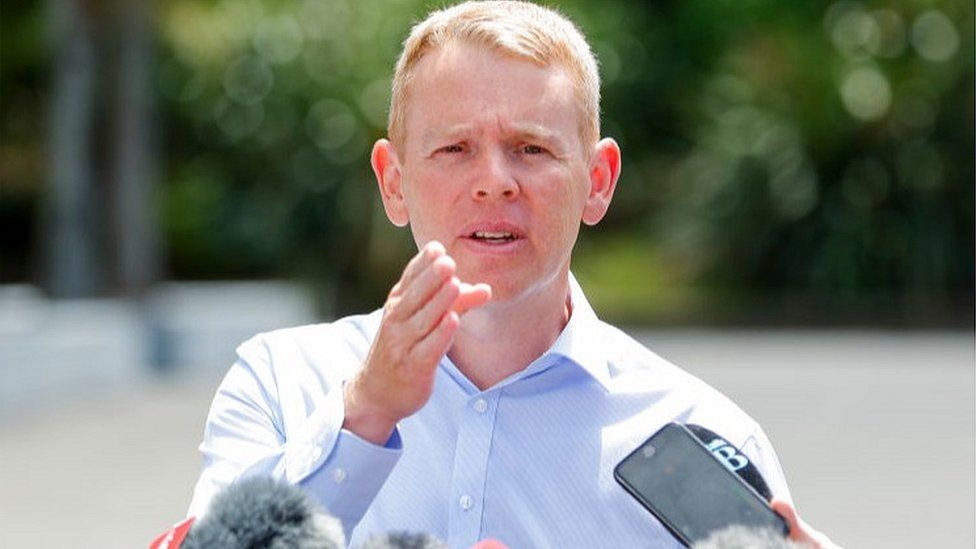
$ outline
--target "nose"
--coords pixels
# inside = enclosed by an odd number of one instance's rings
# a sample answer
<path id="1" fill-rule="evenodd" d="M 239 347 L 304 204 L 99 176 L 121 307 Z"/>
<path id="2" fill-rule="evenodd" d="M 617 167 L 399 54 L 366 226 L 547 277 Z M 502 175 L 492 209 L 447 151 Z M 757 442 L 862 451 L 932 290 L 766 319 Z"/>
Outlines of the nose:
<path id="1" fill-rule="evenodd" d="M 509 200 L 513 199 L 519 195 L 520 191 L 519 183 L 503 152 L 497 151 L 484 153 L 476 182 L 472 189 L 472 197 L 479 202 L 493 198 L 503 198 Z"/>

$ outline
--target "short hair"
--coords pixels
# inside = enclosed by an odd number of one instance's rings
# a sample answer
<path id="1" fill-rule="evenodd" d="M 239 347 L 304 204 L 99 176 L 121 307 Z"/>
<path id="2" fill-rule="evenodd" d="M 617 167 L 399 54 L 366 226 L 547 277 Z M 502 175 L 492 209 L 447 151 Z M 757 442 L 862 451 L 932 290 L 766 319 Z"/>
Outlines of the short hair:
<path id="1" fill-rule="evenodd" d="M 415 67 L 427 52 L 454 42 L 481 45 L 500 53 L 531 61 L 540 66 L 560 65 L 568 73 L 580 106 L 580 136 L 584 145 L 595 143 L 600 136 L 600 84 L 597 61 L 589 45 L 576 25 L 564 16 L 552 9 L 527 2 L 511 0 L 469 1 L 445 9 L 434 11 L 423 21 L 415 25 L 406 39 L 393 76 L 391 101 L 387 133 L 394 144 L 401 145 L 406 136 L 405 112 Z"/>

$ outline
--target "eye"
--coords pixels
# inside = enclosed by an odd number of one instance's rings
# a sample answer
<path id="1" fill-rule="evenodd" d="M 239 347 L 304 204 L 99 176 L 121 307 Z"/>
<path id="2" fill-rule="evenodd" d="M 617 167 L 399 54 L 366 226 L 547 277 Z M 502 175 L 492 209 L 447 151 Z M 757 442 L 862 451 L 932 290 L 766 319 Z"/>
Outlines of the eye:
<path id="1" fill-rule="evenodd" d="M 459 144 L 454 144 L 448 145 L 439 149 L 438 148 L 438 152 L 447 153 L 459 153 L 464 151 L 463 145 L 458 143 Z"/>
<path id="2" fill-rule="evenodd" d="M 528 144 L 520 146 L 519 152 L 523 154 L 532 155 L 542 154 L 547 151 L 545 149 L 537 145 Z"/>

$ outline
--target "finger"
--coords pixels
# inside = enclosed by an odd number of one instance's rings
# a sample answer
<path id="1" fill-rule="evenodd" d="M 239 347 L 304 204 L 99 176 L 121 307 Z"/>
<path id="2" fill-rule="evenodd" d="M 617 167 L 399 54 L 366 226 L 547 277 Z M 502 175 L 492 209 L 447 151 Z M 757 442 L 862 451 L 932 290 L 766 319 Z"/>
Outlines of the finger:
<path id="1" fill-rule="evenodd" d="M 405 268 L 400 280 L 400 283 L 403 289 L 409 286 L 410 282 L 431 263 L 438 258 L 447 254 L 444 247 L 439 241 L 430 241 L 422 247 L 420 251 L 414 256 Z"/>
<path id="2" fill-rule="evenodd" d="M 452 307 L 454 311 L 461 315 L 469 310 L 483 305 L 492 299 L 492 289 L 490 285 L 483 283 L 473 284 L 462 283 L 460 287 L 460 292 Z"/>
<path id="3" fill-rule="evenodd" d="M 417 343 L 411 351 L 415 364 L 428 365 L 431 369 L 435 368 L 444 354 L 448 351 L 460 322 L 458 314 L 450 310 L 440 320 L 432 331 L 424 338 Z"/>
<path id="4" fill-rule="evenodd" d="M 426 288 L 421 295 L 417 295 L 417 289 L 414 290 L 412 299 L 407 299 L 406 304 L 402 303 L 404 297 L 416 283 L 418 277 L 422 277 L 431 265 L 435 265 L 440 261 L 441 265 L 435 268 L 435 272 L 439 273 L 440 282 L 449 275 L 447 271 L 453 272 L 453 260 L 444 253 L 443 246 L 436 241 L 432 241 L 413 257 L 405 269 L 401 278 L 394 286 L 389 295 L 385 307 L 389 318 L 401 320 L 409 317 L 432 292 L 436 289 L 436 285 L 429 287 L 424 286 L 424 281 L 421 281 L 422 290 Z M 428 279 L 425 284 L 433 284 L 438 281 Z M 442 264 L 448 260 L 448 264 Z"/>
<path id="5" fill-rule="evenodd" d="M 460 290 L 460 281 L 455 277 L 450 277 L 419 309 L 410 319 L 410 324 L 413 330 L 417 341 L 428 335 L 438 324 L 446 313 L 450 312 L 452 305 L 458 297 Z"/>
<path id="6" fill-rule="evenodd" d="M 403 288 L 402 284 L 399 280 L 391 289 L 388 295 L 388 298 L 399 297 L 402 293 L 402 288 Z"/>
<path id="7" fill-rule="evenodd" d="M 808 536 L 805 536 L 803 530 L 800 526 L 799 522 L 799 518 L 794 508 L 787 502 L 783 500 L 775 499 L 770 502 L 771 508 L 781 516 L 782 516 L 787 523 L 789 530 L 789 538 L 794 541 L 808 541 Z"/>
<path id="8" fill-rule="evenodd" d="M 405 286 L 392 318 L 399 320 L 406 320 L 414 315 L 431 300 L 436 293 L 441 290 L 453 275 L 456 269 L 456 264 L 450 256 L 442 255 L 434 260 L 423 272 L 419 273 L 411 283 Z"/>
<path id="9" fill-rule="evenodd" d="M 842 549 L 838 545 L 833 542 L 827 535 L 817 530 L 802 519 L 791 504 L 783 500 L 774 499 L 770 504 L 774 511 L 781 515 L 786 521 L 790 530 L 789 535 L 789 539 L 800 543 L 807 547 L 814 549 Z"/>

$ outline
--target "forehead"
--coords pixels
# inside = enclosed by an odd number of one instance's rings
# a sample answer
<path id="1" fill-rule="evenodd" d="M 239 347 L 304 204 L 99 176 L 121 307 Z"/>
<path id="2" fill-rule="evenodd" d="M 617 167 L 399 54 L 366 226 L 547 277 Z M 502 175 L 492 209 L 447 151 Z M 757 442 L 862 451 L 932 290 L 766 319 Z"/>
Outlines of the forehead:
<path id="1" fill-rule="evenodd" d="M 480 127 L 490 125 L 532 128 L 557 134 L 578 132 L 582 115 L 571 78 L 565 69 L 557 64 L 543 66 L 532 61 L 476 45 L 456 43 L 437 47 L 426 53 L 414 68 L 409 96 L 406 103 L 405 132 L 408 136 L 418 137 L 444 131 L 448 128 Z M 579 139 L 575 134 L 565 138 Z"/>

